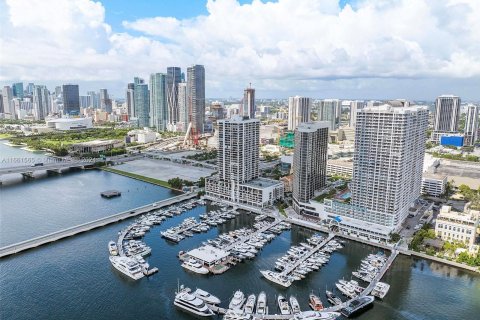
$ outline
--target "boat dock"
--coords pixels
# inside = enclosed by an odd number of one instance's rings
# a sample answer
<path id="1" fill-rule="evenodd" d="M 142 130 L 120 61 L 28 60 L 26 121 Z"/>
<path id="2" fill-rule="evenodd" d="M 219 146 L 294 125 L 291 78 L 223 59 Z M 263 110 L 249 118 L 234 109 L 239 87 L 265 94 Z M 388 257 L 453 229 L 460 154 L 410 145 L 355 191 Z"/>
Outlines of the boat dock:
<path id="1" fill-rule="evenodd" d="M 301 264 L 311 256 L 318 251 L 323 247 L 331 240 L 335 237 L 335 234 L 330 233 L 328 237 L 319 244 L 312 249 L 300 259 L 297 261 L 292 265 L 284 269 L 280 274 L 281 276 L 285 276 L 292 272 L 294 270 Z"/>
<path id="2" fill-rule="evenodd" d="M 387 261 L 380 270 L 375 277 L 370 283 L 356 298 L 352 299 L 349 300 L 339 305 L 334 306 L 327 308 L 324 309 L 324 311 L 338 311 L 350 304 L 351 301 L 359 297 L 363 297 L 369 295 L 371 292 L 382 278 L 393 262 L 399 253 L 397 249 L 394 249 L 389 257 Z"/>
<path id="3" fill-rule="evenodd" d="M 112 215 L 89 222 L 38 237 L 13 244 L 0 248 L 0 258 L 3 257 L 14 254 L 55 241 L 66 238 L 101 227 L 118 222 L 119 221 L 133 217 L 167 206 L 180 202 L 191 199 L 197 196 L 197 193 L 193 193 L 184 194 L 164 200 Z"/>
<path id="4" fill-rule="evenodd" d="M 114 197 L 121 196 L 121 192 L 117 190 L 106 190 L 108 191 L 101 192 L 101 196 L 105 198 L 110 198 Z"/>
<path id="5" fill-rule="evenodd" d="M 260 315 L 254 314 L 252 315 L 252 319 L 273 320 L 282 320 L 293 319 L 294 315 L 293 314 L 285 315 L 278 314 L 274 314 Z M 215 313 L 219 315 L 224 315 L 227 313 L 228 309 L 227 309 L 214 305 L 207 304 L 208 307 Z"/>
<path id="6" fill-rule="evenodd" d="M 224 248 L 222 249 L 225 251 L 230 251 L 237 245 L 241 243 L 243 243 L 255 236 L 266 231 L 282 222 L 283 221 L 279 219 L 275 219 L 275 221 L 268 225 L 259 229 L 253 233 L 246 236 L 241 237 L 239 240 L 231 244 Z"/>

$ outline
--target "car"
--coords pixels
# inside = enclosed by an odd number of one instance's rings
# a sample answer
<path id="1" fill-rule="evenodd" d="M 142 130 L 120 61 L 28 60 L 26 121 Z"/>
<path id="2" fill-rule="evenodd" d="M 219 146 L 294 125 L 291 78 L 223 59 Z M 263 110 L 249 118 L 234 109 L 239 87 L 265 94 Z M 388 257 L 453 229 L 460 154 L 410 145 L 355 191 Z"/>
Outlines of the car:
<path id="1" fill-rule="evenodd" d="M 409 226 L 408 224 L 406 227 L 407 230 L 410 230 L 411 228 L 410 224 Z"/>
<path id="2" fill-rule="evenodd" d="M 410 218 L 412 218 L 416 215 L 412 214 L 409 214 L 408 217 Z"/>

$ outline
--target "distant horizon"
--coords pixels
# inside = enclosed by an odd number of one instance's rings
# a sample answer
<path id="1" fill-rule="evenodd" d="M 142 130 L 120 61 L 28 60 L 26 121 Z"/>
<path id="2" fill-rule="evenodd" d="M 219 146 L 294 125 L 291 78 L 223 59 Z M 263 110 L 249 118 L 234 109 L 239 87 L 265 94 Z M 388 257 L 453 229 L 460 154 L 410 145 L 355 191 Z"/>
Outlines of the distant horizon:
<path id="1" fill-rule="evenodd" d="M 296 95 L 315 97 L 343 97 L 347 99 L 393 97 L 411 100 L 432 100 L 444 93 L 454 93 L 466 101 L 480 101 L 480 48 L 477 44 L 480 27 L 480 7 L 472 0 L 415 0 L 317 0 L 190 0 L 174 1 L 78 0 L 30 0 L 26 1 L 0 0 L 0 20 L 2 53 L 0 57 L 0 83 L 7 86 L 16 81 L 31 82 L 51 86 L 69 82 L 78 83 L 82 92 L 105 88 L 116 97 L 123 97 L 127 85 L 136 75 L 148 81 L 149 73 L 164 72 L 168 66 L 180 66 L 185 73 L 188 65 L 203 64 L 206 71 L 206 97 L 241 97 L 244 89 L 251 82 L 259 98 L 283 98 Z"/>

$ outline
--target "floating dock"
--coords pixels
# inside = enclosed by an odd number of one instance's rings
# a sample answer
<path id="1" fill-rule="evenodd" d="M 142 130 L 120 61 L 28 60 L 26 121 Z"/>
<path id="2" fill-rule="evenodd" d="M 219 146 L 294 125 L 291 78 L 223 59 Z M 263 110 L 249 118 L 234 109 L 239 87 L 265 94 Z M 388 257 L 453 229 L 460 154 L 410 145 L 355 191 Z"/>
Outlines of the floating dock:
<path id="1" fill-rule="evenodd" d="M 108 191 L 101 192 L 101 196 L 105 198 L 111 198 L 121 196 L 121 192 L 117 190 L 106 190 Z"/>

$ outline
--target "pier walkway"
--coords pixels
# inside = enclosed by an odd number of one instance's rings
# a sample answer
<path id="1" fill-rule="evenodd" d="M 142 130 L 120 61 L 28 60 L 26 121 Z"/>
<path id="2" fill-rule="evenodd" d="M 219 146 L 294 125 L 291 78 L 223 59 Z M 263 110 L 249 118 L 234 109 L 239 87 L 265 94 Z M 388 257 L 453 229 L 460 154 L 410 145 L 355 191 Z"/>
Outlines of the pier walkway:
<path id="1" fill-rule="evenodd" d="M 292 265 L 291 265 L 283 270 L 280 274 L 283 276 L 287 275 L 290 273 L 302 263 L 316 252 L 320 250 L 323 247 L 331 240 L 335 237 L 335 234 L 329 234 L 329 236 L 319 244 L 298 260 Z"/>
<path id="2" fill-rule="evenodd" d="M 81 233 L 110 224 L 155 210 L 159 208 L 187 200 L 192 199 L 198 195 L 194 192 L 181 195 L 157 202 L 119 213 L 102 218 L 76 226 L 68 228 L 42 236 L 10 245 L 0 248 L 0 258 L 33 248 Z"/>

